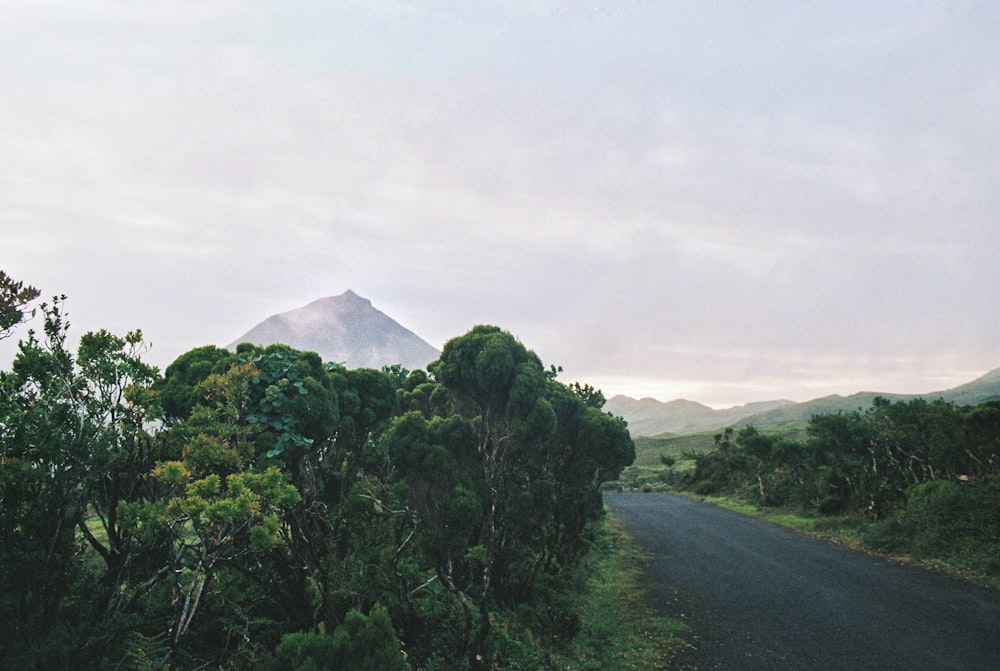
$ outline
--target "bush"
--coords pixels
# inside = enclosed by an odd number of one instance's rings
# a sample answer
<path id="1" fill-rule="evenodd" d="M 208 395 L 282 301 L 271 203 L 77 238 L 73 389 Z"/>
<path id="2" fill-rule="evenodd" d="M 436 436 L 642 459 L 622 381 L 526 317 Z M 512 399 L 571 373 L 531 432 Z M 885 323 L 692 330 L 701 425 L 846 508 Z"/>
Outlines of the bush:
<path id="1" fill-rule="evenodd" d="M 693 484 L 695 493 L 701 495 L 708 495 L 733 491 L 737 484 L 746 480 L 745 465 L 743 460 L 717 450 L 701 455 L 697 461 L 694 472 L 689 479 Z"/>
<path id="2" fill-rule="evenodd" d="M 369 617 L 356 610 L 349 611 L 344 621 L 331 635 L 313 632 L 302 632 L 284 635 L 277 648 L 270 668 L 274 671 L 284 670 L 295 671 L 337 671 L 348 668 L 357 671 L 409 671 L 409 666 L 386 610 L 376 605 Z"/>
<path id="3" fill-rule="evenodd" d="M 996 575 L 1000 570 L 1000 482 L 994 479 L 983 483 L 959 483 L 943 480 L 937 480 L 914 485 L 907 490 L 905 505 L 895 516 L 873 525 L 864 538 L 865 543 L 877 550 L 910 555 L 917 558 L 946 560 L 960 563 L 962 568 L 979 574 Z"/>

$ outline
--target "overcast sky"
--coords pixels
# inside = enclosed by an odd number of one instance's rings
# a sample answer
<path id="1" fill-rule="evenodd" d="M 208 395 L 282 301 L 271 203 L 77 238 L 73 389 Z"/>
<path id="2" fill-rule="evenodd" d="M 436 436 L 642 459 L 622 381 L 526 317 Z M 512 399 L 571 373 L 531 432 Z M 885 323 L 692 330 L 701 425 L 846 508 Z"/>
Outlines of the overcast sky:
<path id="1" fill-rule="evenodd" d="M 887 2 L 508 0 L 502 2 L 191 0 L 138 3 L 131 0 L 0 1 L 0 268 L 50 295 L 66 293 L 73 331 L 141 329 L 154 346 L 147 359 L 162 367 L 193 346 L 228 343 L 268 316 L 350 289 L 437 347 L 480 322 L 501 325 L 573 380 L 636 397 L 687 398 L 719 407 L 774 398 L 800 400 L 861 390 L 927 392 L 955 386 L 1000 364 L 1000 2 Z M 0 345 L 4 367 L 22 330 Z"/>

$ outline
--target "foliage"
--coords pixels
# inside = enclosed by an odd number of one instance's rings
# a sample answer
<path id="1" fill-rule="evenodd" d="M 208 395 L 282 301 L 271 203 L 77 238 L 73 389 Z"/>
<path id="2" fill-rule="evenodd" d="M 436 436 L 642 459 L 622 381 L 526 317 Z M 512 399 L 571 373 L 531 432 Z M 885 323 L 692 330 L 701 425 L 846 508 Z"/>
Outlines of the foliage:
<path id="1" fill-rule="evenodd" d="M 166 369 L 163 377 L 156 381 L 154 388 L 159 396 L 165 419 L 169 422 L 178 422 L 187 419 L 193 409 L 204 398 L 198 388 L 199 384 L 211 375 L 224 373 L 233 363 L 233 353 L 213 345 L 209 345 L 193 349 L 179 356 Z"/>
<path id="2" fill-rule="evenodd" d="M 785 506 L 820 515 L 858 514 L 872 523 L 862 538 L 868 546 L 885 551 L 964 564 L 982 575 L 998 572 L 997 480 L 1000 475 L 1000 401 L 988 401 L 967 408 L 943 401 L 914 400 L 893 402 L 878 397 L 867 411 L 818 415 L 811 419 L 804 442 L 762 433 L 750 427 L 717 435 L 715 449 L 699 457 L 695 469 L 683 486 L 698 494 L 731 496 L 759 506 Z"/>
<path id="3" fill-rule="evenodd" d="M 893 554 L 905 554 L 915 558 L 940 560 L 960 570 L 974 574 L 1000 577 L 1000 478 L 993 477 L 978 486 L 942 480 L 924 482 L 908 489 L 906 505 L 899 513 L 872 526 L 865 534 L 866 545 Z"/>
<path id="4" fill-rule="evenodd" d="M 342 625 L 337 628 L 332 635 L 315 632 L 306 632 L 286 634 L 277 647 L 270 667 L 276 671 L 336 671 L 347 668 L 357 671 L 406 671 L 410 669 L 386 609 L 376 606 L 368 617 L 355 609 L 348 612 Z"/>
<path id="5" fill-rule="evenodd" d="M 668 619 L 648 606 L 646 596 L 646 586 L 642 579 L 642 570 L 649 558 L 641 553 L 614 518 L 603 521 L 596 531 L 595 548 L 586 577 L 586 586 L 579 597 L 579 633 L 555 654 L 557 668 L 572 671 L 625 671 L 631 669 L 671 668 L 671 661 L 683 645 L 684 626 L 679 622 Z"/>
<path id="6" fill-rule="evenodd" d="M 642 436 L 634 438 L 636 456 L 634 466 L 653 467 L 662 465 L 661 456 L 673 457 L 676 466 L 686 466 L 685 462 L 692 462 L 702 455 L 715 449 L 715 437 L 719 434 L 718 430 L 685 434 L 662 434 L 654 436 Z M 758 430 L 766 435 L 778 435 L 791 441 L 800 442 L 806 438 L 806 425 L 802 423 L 793 423 L 785 425 L 762 427 Z"/>
<path id="7" fill-rule="evenodd" d="M 103 330 L 83 335 L 75 354 L 66 347 L 68 324 L 60 300 L 42 306 L 43 332 L 29 332 L 9 372 L 0 373 L 0 660 L 12 668 L 229 668 L 544 668 L 581 627 L 575 596 L 602 509 L 599 489 L 634 459 L 634 448 L 623 421 L 602 412 L 603 394 L 587 385 L 562 385 L 531 350 L 497 327 L 481 326 L 449 342 L 429 371 L 347 369 L 282 345 L 197 348 L 178 357 L 163 374 L 141 361 L 147 347 L 139 330 L 120 337 Z"/>
<path id="8" fill-rule="evenodd" d="M 93 620 L 96 612 L 115 617 L 150 587 L 143 582 L 146 556 L 119 510 L 151 494 L 144 476 L 163 448 L 148 431 L 158 408 L 149 386 L 159 373 L 140 359 L 145 348 L 140 331 L 118 337 L 104 331 L 83 335 L 76 356 L 66 348 L 67 323 L 61 299 L 41 306 L 44 319 L 42 336 L 30 330 L 9 372 L 0 374 L 0 524 L 5 542 L 0 549 L 2 591 L 0 653 L 16 655 L 26 647 L 4 650 L 7 642 L 38 641 L 50 651 L 36 659 L 70 653 L 73 663 L 52 663 L 67 668 L 92 662 L 104 652 L 95 642 L 119 638 L 123 632 L 109 632 Z M 89 641 L 71 653 L 74 639 Z M 88 584 L 86 600 L 79 590 L 80 584 Z"/>
<path id="9" fill-rule="evenodd" d="M 24 308 L 32 301 L 40 296 L 39 289 L 15 280 L 9 276 L 2 270 L 0 270 L 0 339 L 4 339 L 10 335 L 12 329 L 24 320 Z"/>
<path id="10" fill-rule="evenodd" d="M 498 653 L 491 636 L 495 609 L 536 603 L 538 581 L 564 577 L 587 550 L 586 526 L 601 514 L 599 484 L 616 477 L 635 454 L 624 423 L 594 407 L 602 397 L 593 388 L 561 385 L 532 352 L 498 327 L 481 326 L 445 344 L 440 360 L 430 365 L 430 372 L 445 391 L 435 402 L 439 416 L 404 393 L 404 405 L 415 409 L 394 422 L 385 439 L 390 458 L 405 472 L 408 511 L 430 526 L 423 550 L 434 566 L 435 578 L 452 597 L 460 613 L 460 663 L 487 667 Z M 410 378 L 407 385 L 427 399 L 435 398 L 426 381 Z"/>

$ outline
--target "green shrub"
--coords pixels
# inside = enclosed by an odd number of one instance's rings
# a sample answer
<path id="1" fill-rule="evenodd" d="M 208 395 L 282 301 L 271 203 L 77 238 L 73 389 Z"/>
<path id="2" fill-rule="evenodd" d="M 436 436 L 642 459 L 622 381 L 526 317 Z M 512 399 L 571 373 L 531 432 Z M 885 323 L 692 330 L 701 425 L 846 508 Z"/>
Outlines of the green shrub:
<path id="1" fill-rule="evenodd" d="M 275 651 L 274 658 L 270 667 L 273 671 L 339 671 L 346 668 L 355 671 L 406 671 L 410 669 L 386 609 L 376 606 L 369 617 L 356 610 L 349 611 L 343 623 L 331 635 L 315 632 L 302 632 L 285 635 Z"/>
<path id="2" fill-rule="evenodd" d="M 994 575 L 1000 572 L 1000 481 L 995 479 L 980 483 L 959 483 L 942 479 L 914 485 L 907 490 L 905 505 L 896 515 L 872 526 L 864 537 L 865 543 L 876 550 L 909 555 L 916 558 L 941 560 L 961 564 L 960 568 L 981 574 Z"/>

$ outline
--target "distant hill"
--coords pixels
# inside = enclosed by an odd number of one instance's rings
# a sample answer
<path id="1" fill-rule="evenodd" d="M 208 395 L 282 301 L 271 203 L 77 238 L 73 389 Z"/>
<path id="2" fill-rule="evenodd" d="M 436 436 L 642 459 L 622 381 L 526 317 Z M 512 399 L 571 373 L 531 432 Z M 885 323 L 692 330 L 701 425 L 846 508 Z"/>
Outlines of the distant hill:
<path id="1" fill-rule="evenodd" d="M 949 390 L 940 394 L 943 399 L 960 405 L 971 405 L 985 401 L 1000 398 L 1000 368 L 997 368 L 972 381 Z M 935 394 L 926 394 L 925 397 L 933 400 L 939 396 Z"/>
<path id="2" fill-rule="evenodd" d="M 645 398 L 638 400 L 622 395 L 616 395 L 606 402 L 603 410 L 626 419 L 632 436 L 650 436 L 666 433 L 684 434 L 710 430 L 733 425 L 743 418 L 793 404 L 790 400 L 780 400 L 755 403 L 717 410 L 699 403 L 682 399 L 667 402 L 663 402 L 650 398 Z"/>
<path id="3" fill-rule="evenodd" d="M 320 299 L 300 308 L 269 317 L 228 345 L 230 349 L 243 342 L 265 345 L 283 343 L 300 350 L 317 352 L 324 360 L 341 363 L 350 368 L 380 368 L 385 365 L 399 364 L 410 370 L 421 369 L 439 357 L 441 352 L 371 305 L 370 301 L 349 290 L 340 295 Z"/>
<path id="4" fill-rule="evenodd" d="M 606 402 L 605 410 L 625 419 L 633 437 L 658 435 L 664 433 L 680 434 L 714 430 L 732 426 L 775 426 L 792 422 L 808 422 L 814 415 L 861 410 L 871 407 L 874 398 L 881 396 L 893 401 L 903 401 L 922 397 L 930 401 L 941 399 L 961 405 L 971 405 L 988 400 L 1000 399 L 1000 367 L 968 383 L 943 391 L 910 395 L 870 392 L 861 392 L 848 396 L 832 395 L 800 403 L 783 400 L 749 404 L 721 410 L 716 410 L 695 402 L 684 400 L 662 402 L 649 398 L 638 400 L 624 396 L 614 396 Z"/>
<path id="5" fill-rule="evenodd" d="M 869 409 L 875 397 L 882 397 L 895 402 L 923 398 L 931 402 L 939 399 L 959 405 L 972 405 L 989 400 L 1000 399 L 1000 368 L 993 370 L 970 382 L 948 390 L 919 394 L 895 394 L 872 392 L 861 392 L 847 396 L 833 395 L 764 412 L 741 419 L 736 425 L 772 426 L 797 421 L 809 421 L 813 415 Z"/>

